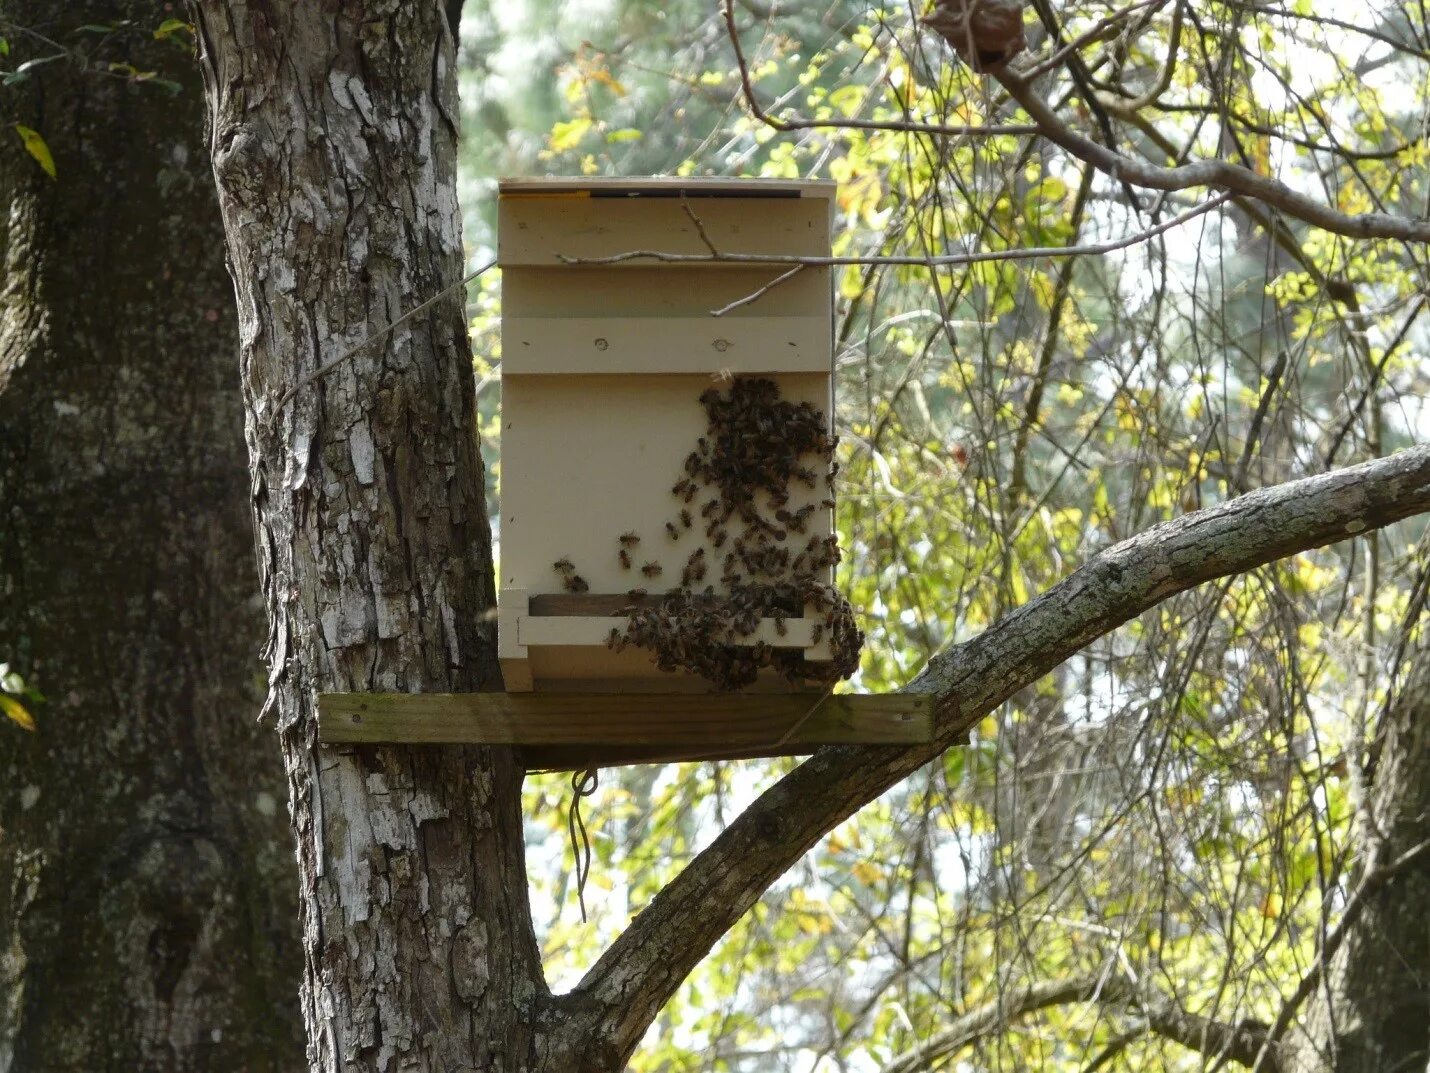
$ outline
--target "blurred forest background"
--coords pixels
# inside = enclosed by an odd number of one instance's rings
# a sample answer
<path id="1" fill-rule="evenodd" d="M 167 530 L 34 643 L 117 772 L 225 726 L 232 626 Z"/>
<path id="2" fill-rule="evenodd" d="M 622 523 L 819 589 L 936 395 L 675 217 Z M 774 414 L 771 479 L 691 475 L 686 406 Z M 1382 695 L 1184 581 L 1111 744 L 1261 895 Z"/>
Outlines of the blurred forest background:
<path id="1" fill-rule="evenodd" d="M 869 643 L 853 690 L 890 691 L 912 680 L 932 653 L 983 630 L 1119 539 L 1246 491 L 1388 454 L 1430 431 L 1425 246 L 1329 234 L 1256 199 L 1129 187 L 1029 131 L 1000 83 L 967 67 L 906 7 L 738 0 L 725 12 L 705 0 L 467 0 L 461 18 L 463 190 L 471 264 L 492 252 L 495 179 L 507 175 L 754 175 L 838 180 L 837 253 L 871 258 L 837 275 L 840 583 L 860 612 Z M 1430 892 L 1430 662 L 1425 629 L 1430 537 L 1419 519 L 1177 596 L 1082 652 L 980 724 L 969 740 L 837 829 L 738 924 L 664 1011 L 629 1067 L 639 1073 L 921 1073 L 926 1070 L 1199 1070 L 1270 1063 L 1265 1040 L 1387 1000 L 1357 970 L 1397 962 L 1423 989 L 1407 996 L 1406 1033 L 1430 1023 L 1430 923 L 1401 920 L 1386 950 L 1345 942 L 1381 888 L 1413 880 Z M 1045 0 L 1027 5 L 1028 49 L 1053 75 L 1043 94 L 1137 158 L 1163 166 L 1220 156 L 1345 212 L 1423 217 L 1430 202 L 1430 18 L 1420 2 Z M 608 770 L 583 808 L 596 857 L 579 915 L 569 831 L 570 779 L 530 776 L 525 794 L 533 905 L 553 987 L 571 983 L 700 846 L 794 760 Z M 499 277 L 493 270 L 472 287 L 469 311 L 492 492 L 500 489 Z M 47 682 L 19 660 L 3 686 L 43 725 Z M 5 154 L 34 169 L 44 165 L 22 132 Z M 968 253 L 966 264 L 878 263 Z M 61 157 L 61 131 L 36 132 Z M 1025 258 L 1026 247 L 1072 250 Z"/>
<path id="2" fill-rule="evenodd" d="M 1377 827 L 1366 781 L 1391 706 L 1426 704 L 1407 679 L 1422 664 L 1427 528 L 1419 521 L 1180 596 L 1083 652 L 980 726 L 972 739 L 833 834 L 729 935 L 661 1017 L 634 1070 L 1186 1070 L 1224 1067 L 1234 1047 L 1182 1013 L 1231 1027 L 1305 1017 L 1324 942 L 1364 873 Z M 1119 253 L 951 267 L 849 266 L 838 280 L 841 579 L 870 637 L 856 689 L 897 689 L 939 648 L 976 633 L 1120 538 L 1244 491 L 1377 456 L 1426 436 L 1425 248 L 1327 235 L 1249 199 L 1237 199 Z M 704 174 L 834 178 L 840 182 L 837 253 L 910 256 L 1093 244 L 1131 237 L 1197 205 L 1201 193 L 1135 193 L 1047 142 L 1009 134 L 936 136 L 918 125 L 999 124 L 1015 111 L 996 83 L 955 62 L 909 8 L 739 0 L 732 9 L 758 105 L 800 129 L 777 131 L 749 115 L 725 19 L 709 2 L 469 4 L 462 20 L 469 237 L 475 259 L 492 243 L 493 179 L 503 174 Z M 1065 3 L 1029 6 L 1027 32 L 1036 57 L 1077 39 L 1096 100 L 1132 153 L 1159 165 L 1219 155 L 1346 211 L 1425 212 L 1428 25 L 1418 3 Z M 565 779 L 529 778 L 530 848 L 538 918 L 554 979 L 573 978 L 702 842 L 789 761 L 608 772 L 588 808 L 597 852 L 589 926 L 573 911 Z M 473 331 L 486 414 L 494 416 L 501 375 L 495 277 L 477 295 Z M 1427 838 L 1425 794 L 1403 806 Z M 499 484 L 499 426 L 482 429 Z M 1420 931 L 1416 973 L 1430 975 L 1430 943 Z M 1059 102 L 1079 90 L 1070 77 L 1048 96 Z"/>

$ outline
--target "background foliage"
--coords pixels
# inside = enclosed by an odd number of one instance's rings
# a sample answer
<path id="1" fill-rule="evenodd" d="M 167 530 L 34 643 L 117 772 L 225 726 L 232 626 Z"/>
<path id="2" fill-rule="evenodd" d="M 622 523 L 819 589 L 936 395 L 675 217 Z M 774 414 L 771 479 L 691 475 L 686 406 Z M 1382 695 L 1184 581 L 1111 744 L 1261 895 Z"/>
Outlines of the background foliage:
<path id="1" fill-rule="evenodd" d="M 1213 1062 L 1151 1030 L 1144 1014 L 1110 1001 L 1065 1002 L 1018 1016 L 1027 987 L 1056 980 L 1129 981 L 1196 1015 L 1272 1022 L 1348 896 L 1359 788 L 1377 716 L 1393 695 L 1425 593 L 1423 526 L 1410 524 L 1183 595 L 1092 647 L 982 724 L 971 740 L 835 832 L 738 925 L 659 1019 L 634 1070 L 1195 1069 Z M 1351 242 L 1238 200 L 1113 255 L 990 262 L 958 267 L 852 266 L 838 277 L 841 583 L 861 612 L 870 639 L 856 690 L 897 689 L 941 646 L 976 633 L 1110 544 L 1158 522 L 1258 487 L 1389 451 L 1425 433 L 1424 250 L 1388 241 Z M 1197 204 L 1193 197 L 1130 192 L 1047 143 L 1015 133 L 943 136 L 897 126 L 1016 122 L 996 83 L 964 67 L 904 9 L 837 3 L 817 9 L 746 0 L 733 11 L 756 97 L 771 114 L 815 124 L 783 134 L 750 117 L 725 22 L 706 3 L 531 3 L 470 9 L 464 21 L 465 101 L 470 137 L 465 182 L 474 256 L 491 244 L 492 192 L 497 174 L 723 174 L 838 179 L 838 253 L 926 256 L 1089 244 L 1137 234 Z M 1221 155 L 1350 211 L 1417 213 L 1426 200 L 1426 19 L 1419 5 L 1175 3 L 1066 3 L 1056 12 L 1063 41 L 1080 38 L 1087 73 L 1124 149 L 1158 164 Z M 787 765 L 771 761 L 612 771 L 588 805 L 597 852 L 583 925 L 575 906 L 564 778 L 529 779 L 527 814 L 536 907 L 554 984 L 571 980 L 719 825 Z M 497 462 L 497 275 L 486 275 L 472 317 L 491 461 Z M 938 1034 L 991 1002 L 1008 1015 L 952 1044 Z M 1034 58 L 1054 51 L 1050 28 L 1028 15 Z M 1060 73 L 1045 95 L 1066 101 L 1075 87 Z"/>

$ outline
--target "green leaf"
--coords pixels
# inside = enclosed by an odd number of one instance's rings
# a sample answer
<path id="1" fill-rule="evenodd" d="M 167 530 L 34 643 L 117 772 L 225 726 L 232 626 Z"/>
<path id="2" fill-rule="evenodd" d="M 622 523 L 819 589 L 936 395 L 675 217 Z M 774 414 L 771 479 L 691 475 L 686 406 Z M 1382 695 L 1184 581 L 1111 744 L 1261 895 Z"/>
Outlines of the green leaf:
<path id="1" fill-rule="evenodd" d="M 27 709 L 17 700 L 8 694 L 0 693 L 0 711 L 12 721 L 27 731 L 36 732 L 37 728 L 35 721 Z"/>
<path id="2" fill-rule="evenodd" d="M 47 174 L 53 179 L 57 179 L 57 172 L 52 155 L 45 141 L 38 131 L 17 122 L 14 126 L 23 143 L 25 148 Z"/>
<path id="3" fill-rule="evenodd" d="M 62 53 L 52 55 L 34 59 L 24 62 L 13 71 L 6 74 L 3 81 L 3 85 L 11 85 L 23 81 L 29 77 L 31 71 L 36 67 L 65 58 L 66 54 Z"/>
<path id="4" fill-rule="evenodd" d="M 187 32 L 192 35 L 194 30 L 191 24 L 183 20 L 175 18 L 170 18 L 163 21 L 155 30 L 153 35 L 156 40 L 164 40 L 181 31 Z"/>

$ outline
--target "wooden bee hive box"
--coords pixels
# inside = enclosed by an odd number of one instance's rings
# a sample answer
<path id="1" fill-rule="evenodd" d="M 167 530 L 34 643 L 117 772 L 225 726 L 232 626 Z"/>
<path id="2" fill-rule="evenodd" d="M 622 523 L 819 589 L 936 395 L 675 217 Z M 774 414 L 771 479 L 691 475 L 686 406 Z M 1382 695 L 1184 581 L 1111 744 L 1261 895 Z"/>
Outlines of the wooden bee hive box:
<path id="1" fill-rule="evenodd" d="M 319 702 L 319 736 L 324 743 L 469 743 L 519 747 L 528 769 L 577 769 L 617 764 L 803 753 L 828 743 L 912 743 L 931 741 L 933 723 L 929 696 L 831 694 L 830 687 L 856 667 L 861 638 L 848 603 L 833 590 L 832 269 L 812 264 L 777 282 L 792 265 L 740 262 L 729 255 L 823 257 L 829 255 L 833 185 L 814 181 L 648 180 L 508 180 L 499 187 L 499 260 L 503 270 L 503 399 L 498 628 L 505 693 L 439 694 L 323 694 Z M 626 255 L 641 250 L 694 257 L 688 262 Z"/>
<path id="2" fill-rule="evenodd" d="M 829 267 L 812 266 L 717 317 L 712 311 L 757 294 L 790 266 L 703 261 L 671 263 L 641 256 L 602 264 L 599 260 L 643 250 L 682 254 L 829 256 L 833 185 L 822 181 L 626 180 L 509 180 L 499 187 L 499 262 L 503 270 L 502 397 L 499 648 L 508 691 L 707 692 L 711 683 L 690 671 L 662 672 L 645 649 L 609 647 L 614 612 L 683 588 L 725 595 L 721 568 L 742 533 L 738 523 L 712 535 L 703 492 L 688 501 L 672 491 L 684 475 L 682 464 L 708 430 L 701 394 L 749 377 L 772 381 L 786 403 L 811 403 L 827 424 L 832 414 L 832 291 Z M 829 641 L 814 615 L 797 614 L 779 622 L 770 620 L 734 643 L 804 650 L 806 660 L 829 659 Z M 831 491 L 823 484 L 790 486 L 787 513 L 805 508 L 797 546 L 832 537 Z M 797 691 L 807 686 L 763 673 L 752 690 Z M 691 579 L 691 557 L 703 550 L 704 577 Z"/>

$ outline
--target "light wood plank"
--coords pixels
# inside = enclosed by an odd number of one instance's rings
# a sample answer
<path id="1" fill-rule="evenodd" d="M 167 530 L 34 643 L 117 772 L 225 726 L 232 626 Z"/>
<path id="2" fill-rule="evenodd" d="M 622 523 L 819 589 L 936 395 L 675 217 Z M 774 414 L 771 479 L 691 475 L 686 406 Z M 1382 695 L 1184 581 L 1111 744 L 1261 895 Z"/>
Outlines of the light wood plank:
<path id="1" fill-rule="evenodd" d="M 620 630 L 628 620 L 623 618 L 574 616 L 519 616 L 517 624 L 518 643 L 523 647 L 558 645 L 562 646 L 607 647 L 611 630 Z M 744 647 L 752 647 L 761 642 L 774 648 L 811 648 L 814 644 L 813 632 L 818 620 L 790 616 L 780 624 L 773 618 L 761 619 L 754 632 L 748 635 L 726 634 L 719 642 Z"/>
<path id="2" fill-rule="evenodd" d="M 703 256 L 710 252 L 684 205 L 688 204 L 718 250 L 727 253 L 828 257 L 830 246 L 830 202 L 816 198 L 707 198 L 683 203 L 677 198 L 508 197 L 502 198 L 498 218 L 498 253 L 501 267 L 565 264 L 564 257 L 579 260 L 617 255 L 640 249 Z M 612 269 L 654 262 L 633 260 L 612 265 Z M 673 264 L 672 285 L 678 285 L 678 267 Z"/>
<path id="3" fill-rule="evenodd" d="M 626 746 L 682 746 L 723 755 L 753 748 L 832 743 L 909 744 L 932 740 L 931 698 L 906 695 L 856 695 L 576 694 L 560 693 L 388 694 L 322 694 L 319 703 L 319 737 L 329 743 L 454 743 L 539 746 L 590 743 Z"/>
<path id="4" fill-rule="evenodd" d="M 831 322 L 827 312 L 808 315 L 705 317 L 634 317 L 627 314 L 606 317 L 544 316 L 504 316 L 502 324 L 503 374 L 684 374 L 804 372 L 829 373 L 831 368 Z"/>
<path id="5" fill-rule="evenodd" d="M 827 324 L 833 324 L 832 288 L 828 274 L 810 270 L 783 280 L 756 299 L 716 319 L 710 311 L 748 297 L 786 273 L 787 267 L 754 264 L 746 267 L 681 265 L 673 277 L 670 265 L 662 263 L 640 267 L 578 266 L 518 267 L 502 272 L 502 318 L 547 316 L 606 317 L 617 311 L 629 317 L 688 317 L 707 324 L 743 317 L 822 316 Z"/>

